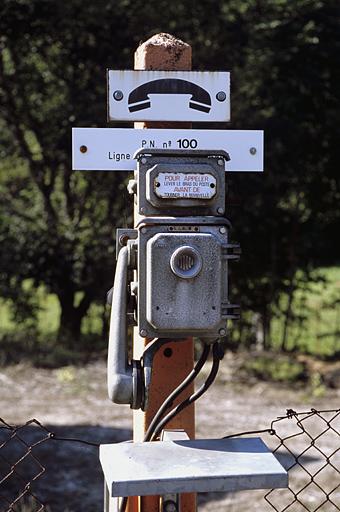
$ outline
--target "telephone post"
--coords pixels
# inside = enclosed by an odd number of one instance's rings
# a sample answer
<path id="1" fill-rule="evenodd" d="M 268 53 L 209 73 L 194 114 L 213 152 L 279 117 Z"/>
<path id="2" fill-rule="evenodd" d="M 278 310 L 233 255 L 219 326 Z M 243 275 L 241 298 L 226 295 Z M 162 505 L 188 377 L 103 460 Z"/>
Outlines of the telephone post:
<path id="1" fill-rule="evenodd" d="M 167 344 L 155 355 L 153 367 L 153 376 L 150 390 L 149 405 L 147 411 L 134 410 L 134 441 L 143 441 L 145 433 L 158 409 L 174 388 L 180 384 L 193 368 L 194 360 L 194 350 L 192 336 L 185 341 L 179 344 L 174 341 Z M 191 71 L 192 52 L 189 45 L 167 34 L 158 34 L 139 46 L 135 53 L 135 70 Z M 170 422 L 167 428 L 182 429 L 193 439 L 195 435 L 195 417 L 194 404 L 192 404 Z M 135 124 L 135 128 L 191 128 L 191 123 L 148 122 Z M 145 496 L 140 499 L 139 512 L 159 512 L 159 497 Z M 134 358 L 140 357 L 149 340 L 140 337 L 137 329 L 135 329 L 134 342 Z M 195 495 L 191 494 L 182 495 L 182 512 L 191 512 L 195 511 Z M 181 397 L 190 396 L 195 388 L 193 382 Z M 134 216 L 136 225 L 140 219 L 135 207 Z M 135 508 L 131 507 L 129 512 L 134 512 Z"/>
<path id="2" fill-rule="evenodd" d="M 129 404 L 134 413 L 134 442 L 100 446 L 100 459 L 105 479 L 105 512 L 195 512 L 197 492 L 234 491 L 287 486 L 287 473 L 260 439 L 195 439 L 194 402 L 208 390 L 215 380 L 224 351 L 222 339 L 227 333 L 228 321 L 238 318 L 239 307 L 229 299 L 228 265 L 240 258 L 240 245 L 230 240 L 231 223 L 226 217 L 227 190 L 226 179 L 227 172 L 263 172 L 263 132 L 255 130 L 192 130 L 190 122 L 225 122 L 230 120 L 230 72 L 191 72 L 191 47 L 167 34 L 158 34 L 136 50 L 134 71 L 108 70 L 108 119 L 114 121 L 133 121 L 136 128 L 74 128 L 73 133 L 73 170 L 134 171 L 134 178 L 129 181 L 128 189 L 134 202 L 134 228 L 117 228 L 116 243 L 117 263 L 113 288 L 107 296 L 111 307 L 107 376 L 109 398 L 116 404 Z M 210 356 L 210 369 L 199 389 L 194 389 L 194 382 Z M 194 365 L 193 335 L 201 344 L 202 352 Z M 133 355 L 128 351 L 133 328 Z"/>

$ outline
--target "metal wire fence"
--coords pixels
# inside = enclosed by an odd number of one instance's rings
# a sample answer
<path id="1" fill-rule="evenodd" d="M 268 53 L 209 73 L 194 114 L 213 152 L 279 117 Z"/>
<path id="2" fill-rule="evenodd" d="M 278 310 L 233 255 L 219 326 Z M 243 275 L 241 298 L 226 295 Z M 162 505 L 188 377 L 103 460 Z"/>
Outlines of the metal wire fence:
<path id="1" fill-rule="evenodd" d="M 340 511 L 340 409 L 326 410 L 312 409 L 306 412 L 296 412 L 288 409 L 287 414 L 272 421 L 269 429 L 239 433 L 227 437 L 233 437 L 252 434 L 269 433 L 274 444 L 272 451 L 289 473 L 289 488 L 272 490 L 265 494 L 264 499 L 270 509 L 279 512 L 329 512 Z M 87 441 L 83 439 L 59 437 L 34 418 L 19 426 L 11 425 L 0 418 L 0 512 L 37 512 L 49 510 L 47 503 L 39 497 L 35 491 L 35 483 L 44 476 L 46 469 L 37 454 L 38 447 L 56 441 L 86 444 L 97 448 L 100 443 Z M 34 434 L 32 439 L 32 427 L 34 427 Z"/>
<path id="2" fill-rule="evenodd" d="M 331 512 L 340 510 L 340 446 L 339 442 L 340 430 L 340 409 L 319 411 L 312 409 L 306 412 L 296 412 L 292 410 L 287 410 L 287 414 L 272 421 L 271 426 L 272 433 L 279 442 L 273 452 L 287 470 L 289 475 L 289 488 L 282 490 L 271 490 L 264 497 L 268 504 L 277 512 Z"/>
<path id="3" fill-rule="evenodd" d="M 32 419 L 21 425 L 10 425 L 0 417 L 0 512 L 39 512 L 45 510 L 49 510 L 45 503 L 38 497 L 35 491 L 35 483 L 44 476 L 46 469 L 37 454 L 37 449 L 48 442 L 60 441 L 83 444 L 98 447 L 100 443 L 93 442 L 82 439 L 62 437 L 58 436 L 43 425 L 37 419 Z"/>
<path id="4" fill-rule="evenodd" d="M 35 455 L 34 449 L 51 438 L 51 433 L 40 423 L 34 419 L 30 420 L 22 426 L 13 426 L 0 419 L 0 433 L 1 437 L 0 452 L 1 471 L 0 476 L 0 502 L 1 510 L 14 511 L 21 510 L 26 507 L 38 512 L 44 510 L 45 506 L 34 493 L 32 487 L 35 481 L 39 479 L 45 472 L 45 468 Z M 25 429 L 32 425 L 39 427 L 39 438 L 34 442 L 28 443 L 25 437 Z"/>

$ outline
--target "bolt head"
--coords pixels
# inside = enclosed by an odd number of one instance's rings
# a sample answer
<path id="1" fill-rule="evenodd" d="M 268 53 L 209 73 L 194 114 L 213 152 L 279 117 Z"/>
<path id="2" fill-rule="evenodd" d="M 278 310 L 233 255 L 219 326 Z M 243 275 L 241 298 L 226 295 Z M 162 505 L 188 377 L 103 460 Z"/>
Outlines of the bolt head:
<path id="1" fill-rule="evenodd" d="M 126 246 L 127 244 L 127 240 L 128 242 L 129 238 L 127 234 L 122 234 L 119 238 L 119 242 L 121 246 Z"/>
<path id="2" fill-rule="evenodd" d="M 225 101 L 226 99 L 226 93 L 223 91 L 219 91 L 216 95 L 216 99 L 221 102 Z"/>
<path id="3" fill-rule="evenodd" d="M 219 330 L 219 334 L 222 336 L 225 336 L 226 334 L 226 329 L 222 328 Z"/>
<path id="4" fill-rule="evenodd" d="M 147 336 L 147 331 L 145 329 L 141 329 L 140 332 L 140 336 L 145 337 Z"/>
<path id="5" fill-rule="evenodd" d="M 176 503 L 174 501 L 170 500 L 169 500 L 165 502 L 163 506 L 163 512 L 178 512 L 178 508 Z"/>
<path id="6" fill-rule="evenodd" d="M 142 229 L 141 227 L 141 233 L 144 234 L 147 232 L 147 229 L 143 227 Z"/>
<path id="7" fill-rule="evenodd" d="M 227 228 L 223 227 L 222 226 L 219 230 L 219 231 L 221 234 L 225 234 L 227 232 Z"/>
<path id="8" fill-rule="evenodd" d="M 141 161 L 142 164 L 146 164 L 147 163 L 147 159 L 144 157 L 142 157 L 140 161 Z"/>
<path id="9" fill-rule="evenodd" d="M 123 99 L 124 95 L 122 91 L 120 90 L 116 90 L 115 92 L 114 90 L 113 96 L 116 101 L 121 101 Z"/>
<path id="10" fill-rule="evenodd" d="M 223 166 L 224 164 L 224 160 L 222 159 L 218 159 L 217 163 L 219 164 L 217 165 Z"/>
<path id="11" fill-rule="evenodd" d="M 255 155 L 257 153 L 257 149 L 255 147 L 251 147 L 249 151 L 251 155 Z"/>
<path id="12" fill-rule="evenodd" d="M 221 215 L 224 213 L 224 209 L 222 207 L 218 207 L 220 208 L 217 208 L 217 213 Z"/>

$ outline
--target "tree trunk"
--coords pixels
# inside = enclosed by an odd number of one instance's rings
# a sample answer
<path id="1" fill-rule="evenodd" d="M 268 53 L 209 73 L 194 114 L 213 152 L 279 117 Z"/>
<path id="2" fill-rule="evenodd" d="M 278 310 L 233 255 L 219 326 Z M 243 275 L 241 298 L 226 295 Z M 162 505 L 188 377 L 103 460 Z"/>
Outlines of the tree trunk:
<path id="1" fill-rule="evenodd" d="M 255 347 L 256 351 L 260 352 L 264 350 L 264 335 L 262 318 L 260 314 L 261 313 L 254 313 L 253 315 L 252 322 L 252 326 L 251 331 L 252 337 L 255 341 Z"/>
<path id="2" fill-rule="evenodd" d="M 296 249 L 298 234 L 298 229 L 299 227 L 296 220 L 292 228 L 292 233 L 289 248 L 289 252 L 288 259 L 290 263 L 289 276 L 288 302 L 285 314 L 284 326 L 281 344 L 281 350 L 284 352 L 288 352 L 288 335 L 289 327 L 293 318 L 293 308 L 292 310 L 295 288 L 295 277 L 297 264 Z M 298 202 L 297 209 L 300 202 L 299 200 Z"/>
<path id="3" fill-rule="evenodd" d="M 104 339 L 108 338 L 109 332 L 109 315 L 107 309 L 108 307 L 105 300 L 104 304 L 103 302 L 102 321 L 102 330 L 101 334 L 103 339 Z"/>
<path id="4" fill-rule="evenodd" d="M 59 322 L 58 340 L 70 348 L 74 348 L 80 338 L 82 321 L 87 312 L 92 301 L 91 295 L 85 293 L 77 308 L 74 304 L 75 300 L 75 292 L 62 293 L 58 296 L 61 308 L 60 323 Z"/>
<path id="5" fill-rule="evenodd" d="M 283 332 L 281 344 L 281 350 L 284 352 L 288 352 L 288 332 L 292 317 L 292 308 L 294 293 L 294 277 L 291 277 L 289 290 L 288 295 L 288 302 L 287 307 L 285 312 L 285 316 Z"/>
<path id="6" fill-rule="evenodd" d="M 263 342 L 263 350 L 265 350 L 269 349 L 270 343 L 270 338 L 271 316 L 271 312 L 270 307 L 267 303 L 266 305 L 265 303 L 262 315 L 262 320 Z"/>

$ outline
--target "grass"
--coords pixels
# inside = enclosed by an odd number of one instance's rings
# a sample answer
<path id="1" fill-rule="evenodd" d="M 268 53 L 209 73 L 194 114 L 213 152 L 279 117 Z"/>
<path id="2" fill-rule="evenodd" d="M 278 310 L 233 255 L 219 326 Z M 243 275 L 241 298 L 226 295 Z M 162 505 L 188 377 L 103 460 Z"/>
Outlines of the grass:
<path id="1" fill-rule="evenodd" d="M 303 364 L 286 355 L 280 355 L 270 353 L 272 354 L 261 354 L 246 360 L 243 365 L 243 368 L 249 373 L 261 379 L 273 382 L 282 382 L 293 383 L 293 382 L 306 380 L 306 368 Z"/>
<path id="2" fill-rule="evenodd" d="M 41 285 L 35 292 L 35 297 L 39 306 L 37 314 L 37 319 L 36 330 L 43 336 L 51 336 L 57 332 L 59 324 L 60 312 L 61 312 L 59 302 L 56 295 L 47 293 Z M 82 327 L 82 334 L 86 335 L 93 334 L 100 334 L 102 326 L 102 322 L 101 318 L 103 309 L 99 304 L 92 304 L 87 315 L 84 319 Z M 17 324 L 13 319 L 11 313 L 11 307 L 9 301 L 0 299 L 0 306 L 1 310 L 0 321 L 0 333 L 8 333 L 22 330 L 26 326 Z"/>
<path id="3" fill-rule="evenodd" d="M 324 281 L 314 282 L 309 283 L 308 290 L 301 290 L 297 291 L 294 297 L 292 310 L 295 318 L 289 325 L 288 329 L 287 350 L 296 350 L 318 356 L 329 357 L 339 354 L 340 350 L 340 267 L 318 269 L 317 273 L 324 278 Z M 283 335 L 284 321 L 284 314 L 281 314 L 273 320 L 271 337 L 273 349 L 279 349 Z M 287 297 L 282 297 L 280 305 L 281 311 L 285 311 L 287 306 Z"/>
<path id="4" fill-rule="evenodd" d="M 105 344 L 101 337 L 103 309 L 101 305 L 93 304 L 83 322 L 81 346 L 78 352 L 68 350 L 60 344 L 56 343 L 56 333 L 58 328 L 60 313 L 60 308 L 56 296 L 46 293 L 45 288 L 41 287 L 36 291 L 36 298 L 39 305 L 36 325 L 15 324 L 11 316 L 10 303 L 0 300 L 1 313 L 0 318 L 0 343 L 1 349 L 0 363 L 5 364 L 9 361 L 20 359 L 24 353 L 38 362 L 49 366 L 64 365 L 75 363 L 82 358 L 82 352 L 94 352 L 102 349 Z M 324 277 L 324 282 L 313 282 L 309 284 L 308 289 L 296 292 L 293 302 L 294 318 L 288 328 L 287 349 L 301 352 L 324 358 L 337 356 L 340 352 L 340 267 L 322 268 L 316 272 Z M 262 372 L 264 376 L 277 375 L 278 380 L 288 380 L 285 376 L 291 372 L 293 379 L 298 378 L 303 369 L 293 366 L 285 360 L 281 361 L 279 366 L 267 361 L 255 362 L 249 370 L 255 372 Z M 284 313 L 280 313 L 272 322 L 271 335 L 271 350 L 280 351 L 284 325 Z M 284 295 L 280 302 L 280 309 L 284 312 L 287 306 L 287 299 Z"/>
<path id="5" fill-rule="evenodd" d="M 90 359 L 102 353 L 107 341 L 102 339 L 102 321 L 103 307 L 97 304 L 92 304 L 87 315 L 83 320 L 82 329 L 82 337 L 76 347 L 73 342 L 69 347 L 65 342 L 59 342 L 57 336 L 60 314 L 60 307 L 56 295 L 46 293 L 45 289 L 41 286 L 35 292 L 34 297 L 39 306 L 36 317 L 36 322 L 31 319 L 18 323 L 13 319 L 10 302 L 0 299 L 0 366 L 21 362 L 25 360 L 35 365 L 52 368 L 65 366 L 71 364 L 84 364 Z M 28 281 L 27 288 L 31 285 Z"/>

